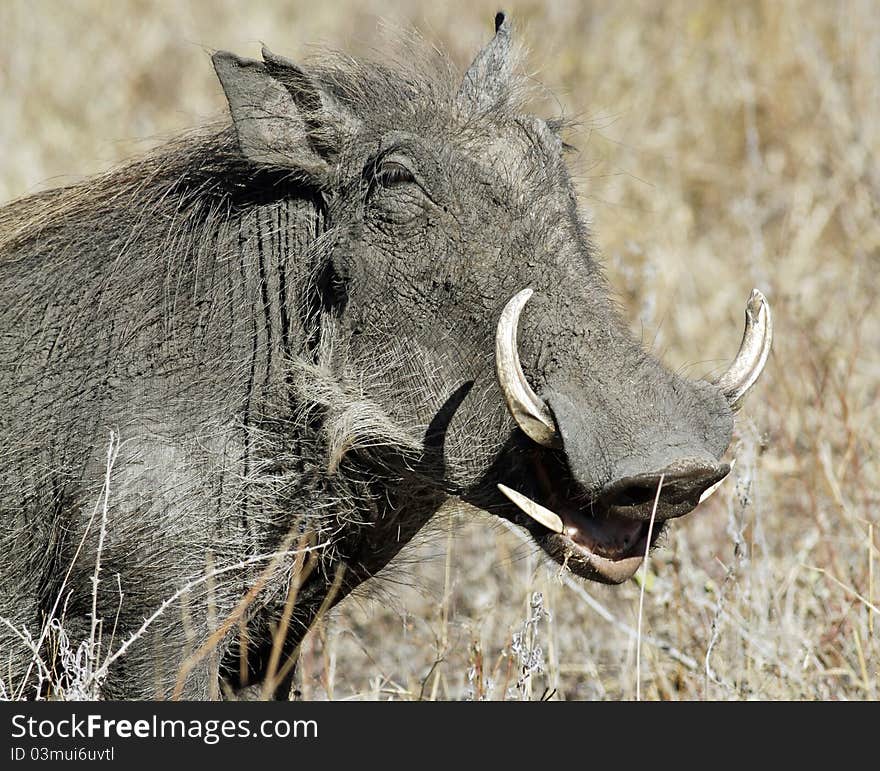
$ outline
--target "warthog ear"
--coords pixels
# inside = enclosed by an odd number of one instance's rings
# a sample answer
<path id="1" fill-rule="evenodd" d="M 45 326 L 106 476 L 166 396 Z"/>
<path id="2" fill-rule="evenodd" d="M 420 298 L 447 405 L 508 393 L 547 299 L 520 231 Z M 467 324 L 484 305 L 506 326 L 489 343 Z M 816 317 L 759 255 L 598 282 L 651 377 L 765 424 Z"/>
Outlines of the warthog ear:
<path id="1" fill-rule="evenodd" d="M 320 180 L 328 174 L 343 130 L 353 128 L 353 120 L 349 119 L 330 96 L 324 94 L 308 75 L 290 61 L 275 55 L 263 48 L 264 62 L 242 58 L 225 51 L 218 51 L 211 58 L 226 96 L 242 153 L 248 160 L 257 165 L 299 170 L 306 175 Z"/>
<path id="2" fill-rule="evenodd" d="M 495 17 L 495 36 L 478 54 L 466 73 L 458 94 L 458 103 L 467 108 L 478 109 L 492 107 L 504 93 L 508 86 L 512 69 L 510 52 L 511 46 L 511 26 L 505 12 L 498 12 Z"/>

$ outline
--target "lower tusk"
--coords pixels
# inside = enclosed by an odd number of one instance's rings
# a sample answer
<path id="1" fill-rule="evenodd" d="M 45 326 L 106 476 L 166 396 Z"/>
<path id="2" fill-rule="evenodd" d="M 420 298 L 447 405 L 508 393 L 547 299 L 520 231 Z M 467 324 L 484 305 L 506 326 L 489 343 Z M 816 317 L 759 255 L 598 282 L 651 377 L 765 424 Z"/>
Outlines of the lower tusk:
<path id="1" fill-rule="evenodd" d="M 562 533 L 564 529 L 563 521 L 558 515 L 522 494 L 500 483 L 496 485 L 500 492 L 522 511 L 543 526 L 556 533 Z"/>
<path id="2" fill-rule="evenodd" d="M 730 469 L 724 477 L 705 490 L 701 495 L 699 499 L 698 505 L 702 503 L 715 493 L 718 488 L 728 479 L 736 464 L 735 458 L 730 464 Z"/>

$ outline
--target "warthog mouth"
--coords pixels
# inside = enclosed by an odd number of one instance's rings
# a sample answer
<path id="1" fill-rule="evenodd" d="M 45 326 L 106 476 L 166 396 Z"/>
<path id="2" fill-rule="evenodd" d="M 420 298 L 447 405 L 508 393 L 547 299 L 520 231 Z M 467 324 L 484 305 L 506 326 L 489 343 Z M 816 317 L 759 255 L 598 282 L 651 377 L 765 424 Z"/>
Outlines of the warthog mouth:
<path id="1" fill-rule="evenodd" d="M 628 486 L 628 495 L 592 495 L 572 481 L 565 483 L 559 480 L 572 479 L 563 459 L 536 453 L 533 468 L 534 472 L 528 495 L 502 484 L 497 485 L 500 492 L 522 513 L 528 516 L 525 524 L 532 537 L 550 557 L 581 577 L 608 584 L 620 584 L 633 576 L 664 531 L 668 520 L 688 513 L 712 494 L 726 477 L 731 468 L 726 464 L 719 465 L 713 483 L 698 496 L 676 494 L 675 483 L 664 489 L 663 499 L 658 501 L 660 492 L 655 485 L 640 487 Z"/>

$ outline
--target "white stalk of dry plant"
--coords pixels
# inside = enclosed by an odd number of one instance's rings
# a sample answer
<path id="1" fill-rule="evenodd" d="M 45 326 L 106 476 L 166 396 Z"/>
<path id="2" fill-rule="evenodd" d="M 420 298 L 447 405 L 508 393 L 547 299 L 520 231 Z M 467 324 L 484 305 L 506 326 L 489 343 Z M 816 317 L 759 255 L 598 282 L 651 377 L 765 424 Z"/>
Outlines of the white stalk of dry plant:
<path id="1" fill-rule="evenodd" d="M 96 638 L 99 625 L 97 611 L 98 589 L 100 581 L 101 560 L 107 529 L 108 510 L 112 469 L 117 458 L 120 446 L 118 436 L 111 430 L 107 451 L 107 458 L 105 470 L 105 478 L 101 496 L 101 517 L 96 554 L 95 568 L 91 578 L 92 584 L 92 604 L 90 632 L 86 665 L 90 671 L 100 655 L 99 647 Z M 93 681 L 91 685 L 97 689 L 99 682 Z M 99 694 L 96 689 L 91 698 L 97 698 Z"/>
<path id="2" fill-rule="evenodd" d="M 641 655 L 642 625 L 644 598 L 648 574 L 649 555 L 657 507 L 665 475 L 661 474 L 658 484 L 649 523 L 645 553 L 642 569 L 642 576 L 640 588 L 636 642 L 636 700 L 640 702 L 641 690 Z"/>

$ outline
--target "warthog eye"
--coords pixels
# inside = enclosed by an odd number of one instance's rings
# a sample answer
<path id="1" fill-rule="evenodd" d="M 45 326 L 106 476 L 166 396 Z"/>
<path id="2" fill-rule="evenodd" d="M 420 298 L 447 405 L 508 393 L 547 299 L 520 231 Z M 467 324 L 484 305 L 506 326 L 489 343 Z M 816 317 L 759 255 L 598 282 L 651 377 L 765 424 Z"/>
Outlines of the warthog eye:
<path id="1" fill-rule="evenodd" d="M 369 209 L 376 218 L 390 225 L 403 226 L 419 221 L 424 217 L 432 199 L 426 190 L 421 179 L 413 169 L 408 158 L 398 153 L 391 157 L 387 153 L 368 164 L 364 171 L 364 180 L 366 187 L 365 201 L 370 203 Z"/>
<path id="2" fill-rule="evenodd" d="M 405 166 L 401 163 L 394 161 L 384 161 L 376 167 L 374 178 L 375 182 L 387 188 L 414 182 L 415 180 L 413 173 Z"/>

